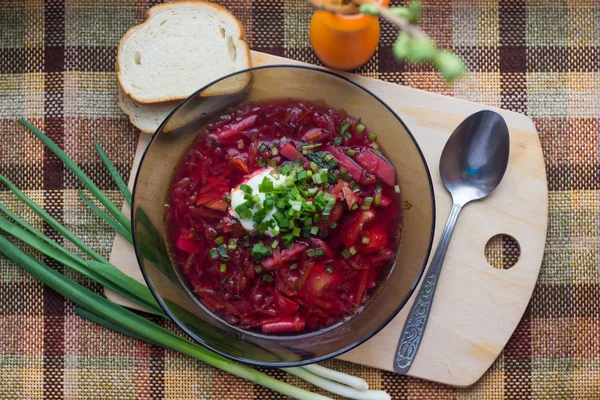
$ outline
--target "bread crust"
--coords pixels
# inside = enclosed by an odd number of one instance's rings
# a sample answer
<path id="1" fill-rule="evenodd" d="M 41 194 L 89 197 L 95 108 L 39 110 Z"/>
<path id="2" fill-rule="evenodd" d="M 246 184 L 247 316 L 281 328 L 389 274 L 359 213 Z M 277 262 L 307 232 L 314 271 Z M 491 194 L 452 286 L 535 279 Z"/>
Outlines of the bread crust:
<path id="1" fill-rule="evenodd" d="M 172 101 L 159 103 L 145 104 L 139 103 L 134 100 L 124 92 L 123 88 L 119 84 L 119 88 L 118 103 L 120 108 L 129 118 L 130 123 L 140 130 L 142 133 L 153 135 L 158 127 L 150 129 L 135 121 L 133 111 L 129 109 L 124 101 L 126 97 L 130 101 L 138 103 L 142 107 L 150 107 L 160 105 L 169 106 L 173 109 L 178 105 L 179 101 Z"/>
<path id="2" fill-rule="evenodd" d="M 156 100 L 150 101 L 139 98 L 127 91 L 122 83 L 123 79 L 121 72 L 120 60 L 124 44 L 133 33 L 148 23 L 152 17 L 152 12 L 158 9 L 177 6 L 183 4 L 190 4 L 201 5 L 214 8 L 217 11 L 225 14 L 235 22 L 238 26 L 240 34 L 236 39 L 242 43 L 248 60 L 248 68 L 252 66 L 252 62 L 249 48 L 245 40 L 245 33 L 242 25 L 239 20 L 224 7 L 217 4 L 207 2 L 199 0 L 184 0 L 182 1 L 165 3 L 153 6 L 146 11 L 147 18 L 143 23 L 132 27 L 127 32 L 120 40 L 117 56 L 116 65 L 116 70 L 119 84 L 124 93 L 136 102 L 143 104 L 154 104 L 179 100 L 180 101 L 188 97 L 190 95 L 180 96 L 167 96 Z M 231 94 L 242 90 L 250 81 L 249 76 L 239 89 L 222 90 L 218 92 L 212 91 L 203 91 L 202 96 L 211 96 Z"/>

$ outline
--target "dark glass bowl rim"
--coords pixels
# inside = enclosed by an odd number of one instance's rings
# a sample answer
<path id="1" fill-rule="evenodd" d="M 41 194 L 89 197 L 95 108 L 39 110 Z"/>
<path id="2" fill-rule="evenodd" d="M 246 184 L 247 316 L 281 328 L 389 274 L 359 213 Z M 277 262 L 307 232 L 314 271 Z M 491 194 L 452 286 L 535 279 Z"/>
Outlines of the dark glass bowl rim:
<path id="1" fill-rule="evenodd" d="M 167 116 L 159 126 L 151 138 L 141 157 L 134 181 L 130 214 L 133 244 L 137 262 L 148 287 L 159 305 L 172 321 L 198 344 L 230 360 L 257 366 L 279 368 L 296 367 L 320 362 L 337 357 L 353 349 L 370 339 L 385 327 L 404 307 L 416 289 L 424 273 L 431 253 L 435 231 L 436 211 L 435 192 L 429 166 L 419 145 L 414 136 L 399 115 L 384 101 L 377 95 L 360 84 L 340 74 L 321 68 L 309 66 L 286 64 L 274 64 L 254 67 L 234 72 L 221 77 L 205 85 L 180 102 Z M 425 167 L 432 203 L 432 219 L 431 232 L 424 260 L 414 281 L 407 295 L 396 309 L 385 320 L 381 325 L 368 334 L 358 339 L 351 344 L 341 349 L 323 356 L 294 362 L 263 362 L 241 357 L 235 357 L 214 348 L 207 342 L 200 341 L 197 334 L 186 327 L 170 310 L 154 287 L 145 270 L 144 264 L 141 260 L 138 250 L 134 221 L 136 191 L 140 170 L 151 145 L 165 124 L 176 111 L 191 98 L 197 95 L 207 88 L 223 80 L 242 73 L 275 68 L 290 68 L 310 70 L 326 74 L 345 81 L 361 89 L 383 105 L 403 126 L 416 148 Z"/>

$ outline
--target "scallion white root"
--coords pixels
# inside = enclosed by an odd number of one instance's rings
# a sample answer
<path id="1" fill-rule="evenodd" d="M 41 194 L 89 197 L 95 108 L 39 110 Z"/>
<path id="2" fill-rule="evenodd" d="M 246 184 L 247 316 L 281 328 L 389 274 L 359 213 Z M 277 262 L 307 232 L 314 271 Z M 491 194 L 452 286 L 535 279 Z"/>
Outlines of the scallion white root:
<path id="1" fill-rule="evenodd" d="M 283 368 L 281 369 L 300 378 L 316 386 L 328 391 L 351 399 L 360 400 L 391 400 L 391 398 L 385 391 L 377 390 L 358 390 L 334 381 L 318 376 L 304 368 L 300 367 L 295 367 L 293 368 Z"/>
<path id="2" fill-rule="evenodd" d="M 313 364 L 311 365 L 303 366 L 302 368 L 306 369 L 314 374 L 330 380 L 332 380 L 346 385 L 361 391 L 365 391 L 369 389 L 368 384 L 364 379 L 350 375 L 337 371 L 327 368 L 317 364 Z"/>

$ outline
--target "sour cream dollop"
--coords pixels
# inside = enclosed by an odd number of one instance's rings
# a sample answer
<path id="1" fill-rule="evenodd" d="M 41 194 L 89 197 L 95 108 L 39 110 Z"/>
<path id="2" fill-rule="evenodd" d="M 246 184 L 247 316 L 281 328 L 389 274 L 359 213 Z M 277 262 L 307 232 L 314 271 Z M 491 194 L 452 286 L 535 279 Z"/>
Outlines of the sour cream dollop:
<path id="1" fill-rule="evenodd" d="M 248 231 L 256 229 L 255 223 L 252 220 L 252 218 L 242 218 L 234 211 L 238 206 L 247 201 L 243 197 L 247 194 L 239 188 L 242 184 L 246 184 L 252 188 L 252 195 L 256 195 L 260 198 L 260 203 L 263 204 L 265 200 L 265 193 L 261 193 L 259 190 L 259 186 L 263 181 L 266 178 L 272 181 L 274 186 L 284 185 L 285 181 L 285 176 L 281 175 L 277 175 L 278 177 L 271 175 L 273 168 L 267 168 L 256 171 L 247 177 L 247 179 L 240 185 L 232 189 L 230 196 L 231 196 L 231 205 L 229 211 L 230 215 L 239 220 L 243 228 Z M 267 212 L 265 217 L 261 222 L 270 220 L 277 209 L 273 208 Z M 268 228 L 265 234 L 271 237 L 275 236 L 273 228 Z M 254 207 L 250 209 L 253 214 L 259 210 L 256 204 Z"/>

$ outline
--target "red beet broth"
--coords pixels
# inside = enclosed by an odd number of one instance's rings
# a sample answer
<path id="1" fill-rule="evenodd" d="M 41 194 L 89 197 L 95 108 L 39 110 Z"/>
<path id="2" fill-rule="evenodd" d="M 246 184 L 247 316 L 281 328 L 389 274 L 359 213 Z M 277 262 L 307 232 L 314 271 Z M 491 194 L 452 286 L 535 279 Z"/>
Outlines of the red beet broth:
<path id="1" fill-rule="evenodd" d="M 165 221 L 171 256 L 203 304 L 230 324 L 268 334 L 306 333 L 330 326 L 355 313 L 377 289 L 390 270 L 400 241 L 402 226 L 402 203 L 393 168 L 377 148 L 376 135 L 357 119 L 321 104 L 302 101 L 280 100 L 245 105 L 209 124 L 184 154 L 174 174 L 167 198 Z M 248 233 L 231 213 L 231 190 L 247 182 L 248 175 L 268 169 L 276 176 L 285 178 L 290 187 L 270 193 L 274 200 L 272 209 L 287 218 L 287 228 L 279 226 L 284 222 L 274 219 L 277 236 L 269 238 L 255 211 L 257 230 Z M 296 187 L 304 202 L 298 216 L 279 200 L 289 201 Z M 263 202 L 252 202 L 254 192 L 246 196 L 250 205 L 269 207 Z"/>

